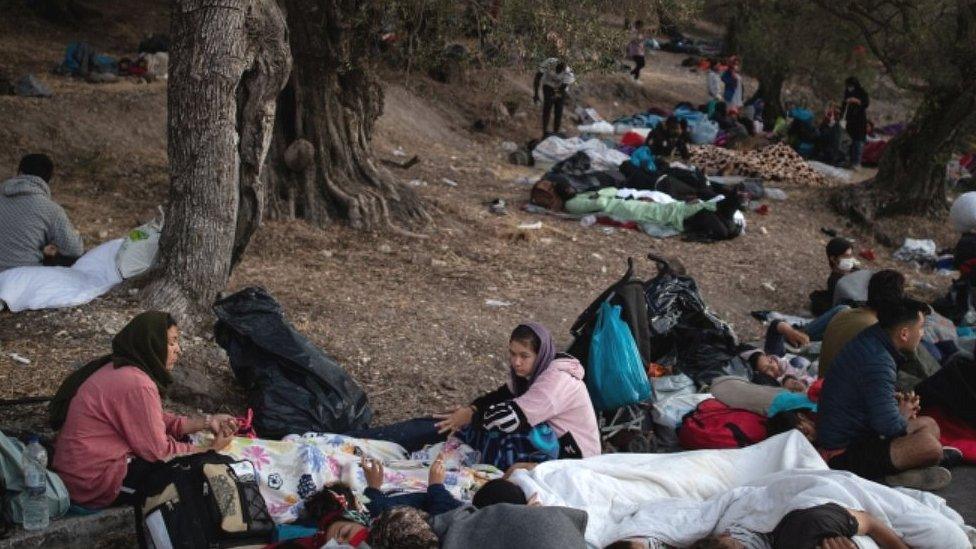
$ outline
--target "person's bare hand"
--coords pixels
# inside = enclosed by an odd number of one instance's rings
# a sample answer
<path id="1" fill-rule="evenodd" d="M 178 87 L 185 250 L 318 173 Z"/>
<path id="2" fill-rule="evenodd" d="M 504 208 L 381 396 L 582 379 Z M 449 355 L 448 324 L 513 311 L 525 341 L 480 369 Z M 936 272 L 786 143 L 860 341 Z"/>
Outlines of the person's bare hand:
<path id="1" fill-rule="evenodd" d="M 901 399 L 897 401 L 900 415 L 907 420 L 908 419 L 912 419 L 917 416 L 917 411 L 911 400 L 907 399 Z"/>
<path id="2" fill-rule="evenodd" d="M 226 448 L 230 443 L 234 437 L 233 435 L 225 436 L 219 434 L 215 434 L 214 438 L 211 444 L 211 449 L 216 451 L 220 451 Z"/>
<path id="3" fill-rule="evenodd" d="M 820 549 L 855 549 L 858 547 L 850 538 L 838 537 L 827 538 L 821 541 Z"/>
<path id="4" fill-rule="evenodd" d="M 447 413 L 434 414 L 433 418 L 441 420 L 435 424 L 439 434 L 450 434 L 463 428 L 471 422 L 474 412 L 470 406 L 459 406 Z"/>
<path id="5" fill-rule="evenodd" d="M 364 455 L 361 460 L 361 466 L 365 475 L 367 486 L 374 489 L 380 489 L 384 480 L 384 469 L 383 465 L 380 461 L 366 458 Z"/>
<path id="6" fill-rule="evenodd" d="M 541 507 L 542 503 L 540 499 L 538 494 L 537 493 L 532 495 L 529 499 L 526 504 L 528 506 L 537 506 Z"/>
<path id="7" fill-rule="evenodd" d="M 797 348 L 801 348 L 806 346 L 810 343 L 810 339 L 808 335 L 785 322 L 781 322 L 777 327 L 777 331 L 784 336 L 785 340 L 792 346 Z"/>
<path id="8" fill-rule="evenodd" d="M 431 465 L 429 472 L 428 485 L 443 484 L 446 478 L 446 472 L 443 455 L 439 454 Z"/>
<path id="9" fill-rule="evenodd" d="M 59 250 L 57 246 L 53 244 L 48 244 L 43 247 L 42 252 L 44 256 L 48 258 L 52 258 L 57 255 Z"/>
<path id="10" fill-rule="evenodd" d="M 206 427 L 207 428 L 216 435 L 227 436 L 233 436 L 238 431 L 238 425 L 235 418 L 226 414 L 215 414 L 210 416 L 209 421 Z"/>

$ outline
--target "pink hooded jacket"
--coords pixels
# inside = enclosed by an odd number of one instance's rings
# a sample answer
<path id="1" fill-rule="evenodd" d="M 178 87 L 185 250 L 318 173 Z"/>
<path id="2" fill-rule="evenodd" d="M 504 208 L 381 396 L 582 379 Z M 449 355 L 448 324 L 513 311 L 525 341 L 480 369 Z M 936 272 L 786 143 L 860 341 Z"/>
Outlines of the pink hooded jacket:
<path id="1" fill-rule="evenodd" d="M 522 395 L 514 399 L 530 424 L 534 426 L 547 421 L 557 436 L 562 437 L 567 432 L 571 433 L 584 458 L 601 454 L 600 434 L 595 411 L 583 379 L 585 370 L 576 358 L 562 356 L 555 359 L 549 365 L 533 382 L 530 388 Z"/>

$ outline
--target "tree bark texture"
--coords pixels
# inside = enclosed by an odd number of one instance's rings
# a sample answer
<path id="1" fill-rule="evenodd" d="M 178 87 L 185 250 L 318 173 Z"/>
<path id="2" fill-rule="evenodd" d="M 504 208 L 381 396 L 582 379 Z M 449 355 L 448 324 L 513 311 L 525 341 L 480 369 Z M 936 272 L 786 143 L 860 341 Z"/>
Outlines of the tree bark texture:
<path id="1" fill-rule="evenodd" d="M 413 191 L 397 182 L 389 172 L 374 162 L 371 144 L 374 126 L 383 109 L 382 89 L 368 66 L 368 57 L 379 19 L 373 11 L 376 3 L 351 0 L 282 0 L 286 10 L 294 68 L 288 85 L 279 98 L 277 117 L 266 176 L 272 216 L 302 218 L 321 227 L 338 220 L 362 230 L 385 229 L 411 236 L 422 236 L 413 231 L 431 221 L 421 201 Z"/>
<path id="2" fill-rule="evenodd" d="M 168 148 L 171 182 L 165 225 L 161 236 L 159 262 L 144 293 L 147 306 L 172 312 L 181 321 L 205 311 L 226 285 L 232 266 L 240 257 L 263 215 L 265 191 L 260 177 L 274 122 L 274 101 L 287 79 L 291 63 L 284 17 L 274 0 L 185 0 L 173 2 L 168 99 Z"/>
<path id="3" fill-rule="evenodd" d="M 865 183 L 840 190 L 831 197 L 832 204 L 840 212 L 859 222 L 870 224 L 875 218 L 900 214 L 913 214 L 918 215 L 943 213 L 947 207 L 946 196 L 945 167 L 955 146 L 973 134 L 976 123 L 976 81 L 969 81 L 950 89 L 933 89 L 923 101 L 906 130 L 891 140 L 881 158 L 877 175 Z"/>

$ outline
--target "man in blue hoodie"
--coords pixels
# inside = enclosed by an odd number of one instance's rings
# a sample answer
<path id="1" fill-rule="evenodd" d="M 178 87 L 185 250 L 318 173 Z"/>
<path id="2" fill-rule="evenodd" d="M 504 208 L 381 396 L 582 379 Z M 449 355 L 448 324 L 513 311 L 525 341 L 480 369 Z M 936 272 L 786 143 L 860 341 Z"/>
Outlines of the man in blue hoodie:
<path id="1" fill-rule="evenodd" d="M 69 266 L 84 252 L 82 239 L 75 230 L 62 207 L 52 200 L 49 185 L 53 172 L 53 164 L 50 158 L 42 154 L 28 154 L 21 159 L 18 169 L 18 175 L 0 184 L 0 272 L 10 268 L 24 266 L 56 265 Z"/>
<path id="2" fill-rule="evenodd" d="M 948 465 L 962 458 L 957 449 L 943 448 L 939 440 L 939 427 L 931 418 L 918 416 L 919 402 L 915 395 L 900 393 L 895 385 L 898 367 L 918 346 L 923 334 L 924 317 L 929 311 L 927 304 L 904 298 L 882 306 L 878 312 L 878 324 L 865 329 L 842 348 L 825 377 L 819 404 L 817 432 L 817 444 L 831 468 L 848 470 L 871 480 L 883 480 L 889 484 L 929 490 L 940 489 L 949 483 L 952 474 L 939 464 Z"/>

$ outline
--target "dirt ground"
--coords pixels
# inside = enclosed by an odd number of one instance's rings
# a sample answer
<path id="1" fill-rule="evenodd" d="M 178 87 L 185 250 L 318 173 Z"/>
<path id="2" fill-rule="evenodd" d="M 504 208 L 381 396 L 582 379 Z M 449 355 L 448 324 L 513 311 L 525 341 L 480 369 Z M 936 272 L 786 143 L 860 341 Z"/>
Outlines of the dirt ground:
<path id="1" fill-rule="evenodd" d="M 549 325 L 562 348 L 570 344 L 569 326 L 592 299 L 624 272 L 627 257 L 637 258 L 641 274 L 652 276 L 652 265 L 642 258 L 649 252 L 679 258 L 697 280 L 708 303 L 745 341 L 757 339 L 763 329 L 748 313 L 759 308 L 803 314 L 808 293 L 823 286 L 827 277 L 822 227 L 831 227 L 857 240 L 859 248 L 872 248 L 878 257 L 869 268 L 900 267 L 925 297 L 943 291 L 949 281 L 891 260 L 891 252 L 850 229 L 825 205 L 828 189 L 784 185 L 788 200 L 770 203 L 768 216 L 747 212 L 747 233 L 735 240 L 713 244 L 687 243 L 677 238 L 658 240 L 637 232 L 599 228 L 523 212 L 530 188 L 519 180 L 542 172 L 508 164 L 502 141 L 526 142 L 537 130 L 538 109 L 530 101 L 531 74 L 508 72 L 489 77 L 473 74 L 463 83 L 441 84 L 419 77 L 387 76 L 385 113 L 378 123 L 375 147 L 381 158 L 418 154 L 422 162 L 408 170 L 395 170 L 394 176 L 414 183 L 428 203 L 436 223 L 427 240 L 403 239 L 386 234 L 364 234 L 339 226 L 319 228 L 295 221 L 269 221 L 259 230 L 227 291 L 254 285 L 265 286 L 282 303 L 292 324 L 335 358 L 367 389 L 379 423 L 444 409 L 500 384 L 506 377 L 505 352 L 508 333 L 520 321 L 532 319 Z M 15 73 L 33 71 L 56 90 L 50 100 L 0 96 L 0 174 L 14 174 L 18 158 L 26 152 L 47 152 L 56 160 L 57 172 L 52 189 L 90 246 L 117 236 L 152 217 L 167 195 L 165 83 L 144 84 L 133 81 L 95 85 L 49 74 L 67 41 L 83 37 L 114 56 L 130 52 L 156 20 L 150 14 L 102 37 L 95 31 L 42 33 L 36 25 L 0 22 L 0 67 Z M 0 398 L 51 395 L 71 367 L 106 352 L 112 335 L 139 309 L 137 291 L 123 288 L 80 308 L 0 315 Z M 683 100 L 704 101 L 705 76 L 680 66 L 681 56 L 654 51 L 639 85 L 622 75 L 582 75 L 579 102 L 594 106 L 608 119 Z M 181 387 L 171 395 L 184 406 L 241 411 L 241 395 L 231 384 L 227 359 L 207 334 L 184 337 L 185 354 L 180 372 Z M 940 246 L 951 246 L 954 237 L 940 220 L 912 219 L 894 225 L 901 236 L 936 238 Z M 491 103 L 499 98 L 517 101 L 520 114 L 499 118 Z M 491 214 L 485 204 L 498 197 L 510 204 L 507 216 Z M 39 413 L 6 411 L 0 418 L 18 417 L 37 423 Z M 38 45 L 28 58 L 18 44 L 29 39 Z M 542 221 L 541 230 L 519 230 L 518 224 Z M 476 119 L 487 121 L 487 131 L 470 130 Z M 11 352 L 27 358 L 31 364 L 14 362 Z M 508 305 L 490 306 L 491 299 Z"/>

